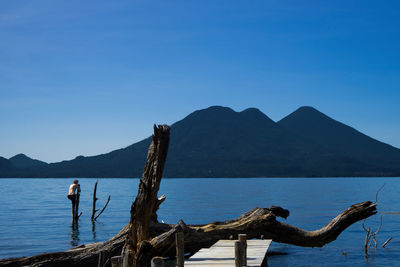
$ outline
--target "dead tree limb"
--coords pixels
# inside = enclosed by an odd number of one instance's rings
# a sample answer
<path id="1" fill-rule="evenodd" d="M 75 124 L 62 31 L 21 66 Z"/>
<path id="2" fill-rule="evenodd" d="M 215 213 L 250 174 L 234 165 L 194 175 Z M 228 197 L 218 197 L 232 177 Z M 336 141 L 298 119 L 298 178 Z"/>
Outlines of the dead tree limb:
<path id="1" fill-rule="evenodd" d="M 98 199 L 96 196 L 97 187 L 98 183 L 98 180 L 96 180 L 96 182 L 94 186 L 93 195 L 92 209 L 91 220 L 94 221 L 95 219 L 95 213 L 99 210 L 96 210 L 96 202 Z"/>
<path id="2" fill-rule="evenodd" d="M 100 209 L 96 209 L 96 201 L 99 199 L 96 196 L 98 181 L 97 179 L 96 182 L 94 186 L 93 197 L 92 209 L 91 220 L 93 222 L 101 215 L 107 206 L 110 200 L 110 196 L 109 194 L 108 199 L 106 203 L 103 208 L 97 216 L 96 217 L 96 212 Z"/>
<path id="3" fill-rule="evenodd" d="M 384 249 L 385 247 L 392 239 L 392 237 L 391 237 L 387 240 L 386 240 L 382 246 Z"/>
<path id="4" fill-rule="evenodd" d="M 368 258 L 368 250 L 370 247 L 372 243 L 373 240 L 375 244 L 374 248 L 376 249 L 378 245 L 376 238 L 377 233 L 378 234 L 382 227 L 382 215 L 380 218 L 380 224 L 378 230 L 374 232 L 371 229 L 371 227 L 368 227 L 368 230 L 365 226 L 365 218 L 362 224 L 362 227 L 366 233 L 366 237 L 364 245 L 364 249 L 365 257 Z"/>
<path id="5" fill-rule="evenodd" d="M 378 201 L 378 196 L 379 192 L 383 189 L 386 184 L 385 182 L 377 191 L 376 194 L 376 199 L 375 203 L 379 202 Z"/>
<path id="6" fill-rule="evenodd" d="M 163 196 L 159 197 L 154 206 L 152 215 L 151 220 L 153 222 L 158 222 L 158 217 L 157 212 L 161 204 L 165 201 L 166 197 L 165 195 L 161 195 Z"/>
<path id="7" fill-rule="evenodd" d="M 168 232 L 156 237 L 150 240 L 157 254 L 164 256 L 173 255 L 173 251 L 168 250 L 176 232 L 183 231 L 185 234 L 185 252 L 195 252 L 202 248 L 210 246 L 221 239 L 229 239 L 230 234 L 237 238 L 238 234 L 245 233 L 249 239 L 258 238 L 262 235 L 267 239 L 271 239 L 275 242 L 285 243 L 299 246 L 310 247 L 321 247 L 333 241 L 350 225 L 358 221 L 373 215 L 376 213 L 376 204 L 368 201 L 353 205 L 349 208 L 340 214 L 324 227 L 315 231 L 308 231 L 277 221 L 275 217 L 281 217 L 283 211 L 287 211 L 280 208 L 282 211 L 277 212 L 276 207 L 270 208 L 257 208 L 250 211 L 233 220 L 222 222 L 216 222 L 204 225 L 194 226 L 187 226 L 182 221 Z"/>
<path id="8" fill-rule="evenodd" d="M 79 190 L 75 196 L 76 198 L 75 209 L 74 216 L 74 220 L 78 220 L 79 218 L 82 214 L 82 212 L 79 213 L 79 209 L 80 197 L 80 193 Z"/>
<path id="9" fill-rule="evenodd" d="M 345 210 L 324 227 L 315 231 L 308 231 L 277 221 L 276 218 L 287 215 L 288 211 L 278 207 L 264 208 L 257 208 L 245 213 L 236 219 L 223 222 L 215 222 L 203 225 L 186 225 L 182 220 L 176 225 L 157 223 L 150 223 L 149 240 L 144 247 L 148 249 L 153 256 L 175 256 L 175 233 L 184 232 L 185 248 L 185 253 L 194 253 L 204 247 L 208 247 L 220 239 L 229 239 L 230 234 L 237 238 L 238 233 L 246 233 L 249 239 L 258 238 L 262 235 L 267 239 L 271 239 L 276 242 L 308 247 L 320 247 L 335 240 L 342 231 L 355 222 L 362 220 L 376 214 L 376 204 L 368 201 L 356 204 Z M 102 250 L 107 259 L 121 254 L 129 229 L 128 225 L 111 239 L 103 243 L 97 243 L 79 247 L 65 252 L 43 254 L 27 258 L 10 259 L 0 260 L 0 266 L 21 266 L 25 265 L 42 266 L 97 266 L 98 256 Z"/>
<path id="10" fill-rule="evenodd" d="M 376 249 L 378 245 L 376 238 L 376 236 L 380 231 L 382 227 L 382 216 L 380 216 L 380 224 L 378 230 L 374 232 L 372 231 L 370 231 L 370 235 L 372 239 L 370 242 L 369 247 L 368 245 L 368 249 L 371 245 L 373 240 L 375 244 L 374 248 Z"/>
<path id="11" fill-rule="evenodd" d="M 124 246 L 123 253 L 128 253 L 128 266 L 142 266 L 138 262 L 140 254 L 139 251 L 142 242 L 149 240 L 149 228 L 154 208 L 157 206 L 158 200 L 157 196 L 167 155 L 169 145 L 170 127 L 165 125 L 154 126 L 154 133 L 152 137 L 152 142 L 149 148 L 143 174 L 139 184 L 138 193 L 135 200 L 132 204 L 130 221 L 128 227 L 129 228 L 127 238 Z"/>
<path id="12" fill-rule="evenodd" d="M 366 236 L 364 244 L 364 250 L 365 256 L 367 259 L 368 255 L 368 250 L 371 237 L 370 232 L 371 234 L 371 229 L 369 226 L 368 230 L 365 226 L 365 218 L 362 224 L 362 227 L 366 233 Z"/>
<path id="13" fill-rule="evenodd" d="M 105 205 L 101 211 L 99 213 L 94 219 L 94 220 L 98 220 L 97 219 L 103 212 L 106 208 L 110 200 L 110 196 L 109 194 L 107 201 Z"/>

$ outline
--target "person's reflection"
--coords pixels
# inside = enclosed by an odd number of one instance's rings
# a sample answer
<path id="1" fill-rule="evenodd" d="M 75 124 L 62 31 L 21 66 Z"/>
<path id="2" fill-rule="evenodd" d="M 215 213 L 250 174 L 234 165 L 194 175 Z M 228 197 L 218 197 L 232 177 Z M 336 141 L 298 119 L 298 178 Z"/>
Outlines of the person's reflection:
<path id="1" fill-rule="evenodd" d="M 79 224 L 77 220 L 73 220 L 71 227 L 70 236 L 70 245 L 74 247 L 79 245 L 80 240 L 79 235 L 80 235 L 79 230 Z"/>

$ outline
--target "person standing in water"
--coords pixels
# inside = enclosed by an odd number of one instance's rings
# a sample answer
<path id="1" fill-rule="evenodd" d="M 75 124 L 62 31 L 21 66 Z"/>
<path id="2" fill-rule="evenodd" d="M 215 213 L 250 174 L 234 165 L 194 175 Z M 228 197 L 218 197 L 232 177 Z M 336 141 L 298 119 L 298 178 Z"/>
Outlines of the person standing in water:
<path id="1" fill-rule="evenodd" d="M 71 184 L 69 188 L 67 197 L 71 200 L 72 204 L 72 215 L 74 219 L 75 217 L 75 208 L 77 197 L 77 193 L 81 193 L 79 181 L 76 178 L 73 182 L 73 184 Z"/>

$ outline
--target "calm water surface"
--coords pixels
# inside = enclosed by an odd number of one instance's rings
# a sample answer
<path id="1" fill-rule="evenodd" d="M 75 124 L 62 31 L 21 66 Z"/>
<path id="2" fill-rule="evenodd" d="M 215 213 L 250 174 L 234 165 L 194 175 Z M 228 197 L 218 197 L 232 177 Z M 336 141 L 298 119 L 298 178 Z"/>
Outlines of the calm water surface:
<path id="1" fill-rule="evenodd" d="M 364 258 L 362 249 L 366 235 L 360 223 L 356 223 L 343 232 L 337 240 L 321 248 L 303 248 L 273 242 L 270 250 L 289 253 L 287 255 L 270 257 L 268 266 L 395 266 L 400 260 L 400 215 L 394 214 L 400 211 L 400 180 L 396 178 L 242 178 L 230 179 L 218 179 L 163 179 L 159 193 L 168 197 L 159 210 L 159 220 L 170 223 L 177 223 L 181 218 L 188 224 L 198 224 L 231 219 L 255 207 L 268 207 L 274 205 L 289 209 L 291 214 L 285 222 L 310 230 L 321 228 L 339 213 L 355 203 L 368 200 L 374 201 L 376 192 L 384 183 L 387 183 L 379 195 L 378 209 L 379 214 L 367 220 L 365 224 L 373 229 L 378 229 L 380 216 L 383 215 L 383 226 L 377 238 L 380 245 L 390 237 L 394 237 L 386 248 L 371 249 L 369 259 Z M 110 194 L 111 200 L 108 207 L 95 224 L 90 222 L 92 194 L 95 179 L 79 179 L 82 189 L 80 209 L 83 213 L 78 226 L 72 225 L 70 202 L 66 197 L 68 187 L 73 179 L 17 179 L 0 179 L 0 258 L 29 256 L 40 253 L 62 251 L 78 245 L 107 240 L 116 234 L 129 220 L 130 205 L 137 193 L 138 179 L 99 179 L 97 194 L 98 198 L 97 206 L 101 208 Z"/>

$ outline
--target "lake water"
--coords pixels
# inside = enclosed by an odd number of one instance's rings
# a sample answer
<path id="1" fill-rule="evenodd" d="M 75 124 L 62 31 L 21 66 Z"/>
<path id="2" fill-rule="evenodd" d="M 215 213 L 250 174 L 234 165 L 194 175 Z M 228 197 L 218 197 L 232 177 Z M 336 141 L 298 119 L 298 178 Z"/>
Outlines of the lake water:
<path id="1" fill-rule="evenodd" d="M 290 216 L 285 222 L 309 230 L 319 229 L 352 204 L 368 200 L 375 201 L 376 191 L 386 183 L 379 195 L 378 208 L 379 213 L 366 221 L 366 225 L 375 230 L 379 227 L 379 217 L 383 216 L 383 226 L 377 237 L 379 245 L 375 251 L 371 246 L 369 259 L 364 258 L 363 248 L 365 233 L 360 222 L 353 225 L 344 231 L 337 240 L 321 248 L 304 248 L 273 242 L 269 250 L 289 253 L 286 255 L 269 257 L 269 266 L 385 266 L 396 265 L 400 258 L 400 215 L 395 214 L 400 211 L 400 180 L 396 178 L 239 178 L 231 179 L 221 178 L 215 179 L 163 179 L 159 193 L 168 196 L 159 211 L 159 220 L 169 223 L 176 223 L 182 218 L 186 224 L 198 224 L 231 219 L 255 207 L 280 206 L 290 210 Z M 90 219 L 92 203 L 92 195 L 95 179 L 79 179 L 82 188 L 80 209 L 83 213 L 79 221 L 79 227 L 72 226 L 70 202 L 66 196 L 68 187 L 73 179 L 12 179 L 0 179 L 0 258 L 29 256 L 45 252 L 63 251 L 77 245 L 108 240 L 129 222 L 130 206 L 137 192 L 139 179 L 99 179 L 97 193 L 98 199 L 97 205 L 101 209 L 110 194 L 111 200 L 107 208 L 93 226 Z M 380 246 L 390 237 L 394 238 L 385 249 Z"/>

